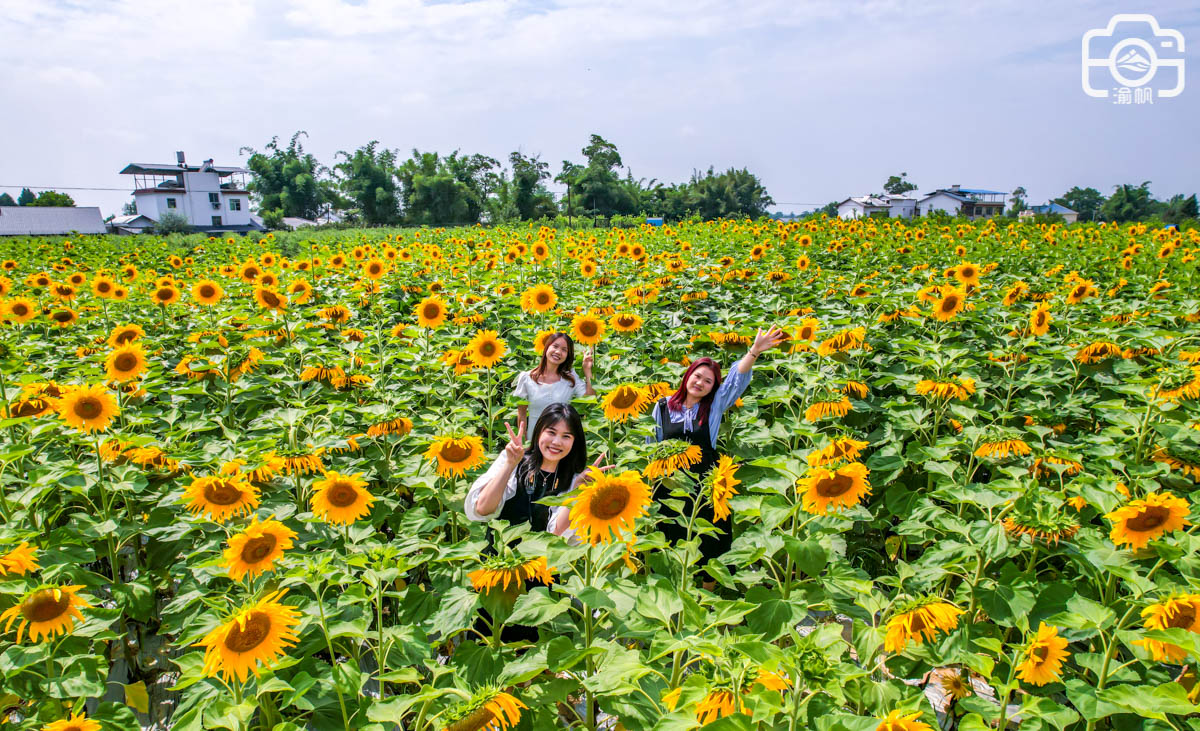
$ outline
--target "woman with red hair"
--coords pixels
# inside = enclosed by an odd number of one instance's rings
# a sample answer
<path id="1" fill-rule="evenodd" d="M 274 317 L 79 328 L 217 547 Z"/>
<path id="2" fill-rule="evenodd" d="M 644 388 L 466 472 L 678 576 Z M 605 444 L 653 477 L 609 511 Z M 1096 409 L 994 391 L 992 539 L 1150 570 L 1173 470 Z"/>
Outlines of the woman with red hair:
<path id="1" fill-rule="evenodd" d="M 787 338 L 781 330 L 773 327 L 764 333 L 760 328 L 747 354 L 739 360 L 727 379 L 722 380 L 720 365 L 707 356 L 692 362 L 684 374 L 680 387 L 672 396 L 659 399 L 651 413 L 656 423 L 655 441 L 679 439 L 699 447 L 702 455 L 700 462 L 688 468 L 697 478 L 702 478 L 716 464 L 719 455 L 715 447 L 724 413 L 744 393 L 750 381 L 753 364 L 761 353 L 782 343 Z M 701 510 L 699 516 L 714 524 L 721 533 L 701 535 L 702 564 L 729 551 L 732 540 L 730 520 L 716 521 L 711 504 Z M 661 527 L 669 542 L 686 538 L 686 529 L 673 520 L 664 522 Z M 684 500 L 683 515 L 691 515 L 693 498 L 689 496 Z M 660 503 L 660 515 L 672 517 L 680 514 Z M 706 587 L 712 583 L 706 574 Z"/>

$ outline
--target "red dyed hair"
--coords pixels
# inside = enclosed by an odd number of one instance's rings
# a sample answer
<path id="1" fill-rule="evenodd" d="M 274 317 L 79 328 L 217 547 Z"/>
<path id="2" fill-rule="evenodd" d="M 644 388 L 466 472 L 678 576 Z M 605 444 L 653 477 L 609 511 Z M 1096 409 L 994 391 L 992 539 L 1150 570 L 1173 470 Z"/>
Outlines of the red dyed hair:
<path id="1" fill-rule="evenodd" d="M 713 377 L 713 386 L 710 392 L 699 401 L 696 425 L 698 427 L 706 423 L 711 404 L 722 381 L 721 369 L 719 364 L 711 358 L 703 357 L 691 363 L 684 374 L 680 385 L 676 392 L 668 398 L 667 405 L 670 409 L 682 410 L 687 395 L 686 384 L 694 371 L 701 367 L 706 367 L 711 370 Z"/>

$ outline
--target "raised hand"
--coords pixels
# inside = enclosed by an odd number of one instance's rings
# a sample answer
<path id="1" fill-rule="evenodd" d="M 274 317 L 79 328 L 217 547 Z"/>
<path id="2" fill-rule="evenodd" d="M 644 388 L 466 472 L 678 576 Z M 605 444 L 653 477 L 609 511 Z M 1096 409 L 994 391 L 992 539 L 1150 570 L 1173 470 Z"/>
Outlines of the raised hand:
<path id="1" fill-rule="evenodd" d="M 585 375 L 588 379 L 592 379 L 592 371 L 594 359 L 594 349 L 589 349 L 585 354 L 582 361 L 582 367 Z"/>
<path id="2" fill-rule="evenodd" d="M 510 424 L 506 422 L 506 427 L 509 437 L 509 442 L 504 449 L 504 453 L 510 464 L 515 465 L 521 460 L 524 455 L 525 450 L 524 446 L 525 428 L 524 422 L 519 427 L 518 432 L 514 434 Z"/>
<path id="3" fill-rule="evenodd" d="M 591 466 L 580 475 L 575 485 L 586 484 L 603 473 L 616 468 L 616 465 L 611 465 L 601 466 L 602 461 L 605 459 L 607 452 L 602 452 Z"/>
<path id="4" fill-rule="evenodd" d="M 780 328 L 772 326 L 765 333 L 759 328 L 750 351 L 757 355 L 765 351 L 778 346 L 788 338 Z"/>

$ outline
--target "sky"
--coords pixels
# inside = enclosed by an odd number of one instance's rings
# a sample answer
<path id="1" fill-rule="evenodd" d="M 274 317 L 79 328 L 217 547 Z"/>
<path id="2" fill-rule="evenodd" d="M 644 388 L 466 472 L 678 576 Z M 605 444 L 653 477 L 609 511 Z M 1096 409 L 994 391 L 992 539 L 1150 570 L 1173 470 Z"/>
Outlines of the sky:
<path id="1" fill-rule="evenodd" d="M 634 177 L 670 183 L 687 180 L 694 170 L 746 168 L 759 176 L 781 210 L 798 212 L 856 195 L 880 192 L 887 176 L 904 172 L 924 191 L 954 185 L 1007 191 L 1023 185 L 1034 204 L 1078 186 L 1110 193 L 1114 184 L 1149 182 L 1157 198 L 1200 191 L 1200 4 L 1194 2 L 1024 1 L 773 0 L 734 2 L 655 0 L 464 0 L 209 0 L 181 3 L 156 0 L 0 0 L 0 186 L 55 187 L 108 215 L 131 199 L 132 177 L 117 174 L 129 162 L 171 163 L 182 149 L 190 163 L 245 164 L 240 147 L 256 148 L 304 129 L 303 145 L 325 165 L 372 140 L 407 157 L 411 150 L 480 153 L 504 160 L 512 150 L 538 155 L 557 173 L 564 159 L 578 160 L 592 132 L 614 143 Z M 1151 104 L 1119 104 L 1085 95 L 1081 85 L 1082 38 L 1088 29 L 1103 29 L 1117 13 L 1149 13 L 1158 20 L 1160 36 L 1137 24 L 1164 59 L 1182 58 L 1195 80 L 1173 99 L 1157 95 L 1175 85 L 1176 67 L 1159 66 L 1149 85 L 1157 90 Z M 1103 59 L 1134 24 L 1125 24 L 1112 38 L 1094 38 L 1091 56 Z M 1185 50 L 1161 50 L 1162 29 L 1179 30 Z M 1092 70 L 1095 87 L 1117 86 L 1105 68 Z"/>

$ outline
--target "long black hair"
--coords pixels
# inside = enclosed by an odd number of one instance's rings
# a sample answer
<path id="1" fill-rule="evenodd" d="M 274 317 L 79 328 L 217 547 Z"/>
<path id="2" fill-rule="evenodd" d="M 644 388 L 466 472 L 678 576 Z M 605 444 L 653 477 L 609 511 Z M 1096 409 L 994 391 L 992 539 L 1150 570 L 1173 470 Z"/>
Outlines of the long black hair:
<path id="1" fill-rule="evenodd" d="M 553 403 L 542 412 L 534 427 L 530 440 L 530 444 L 517 468 L 517 474 L 527 481 L 531 481 L 540 473 L 543 457 L 538 446 L 541 433 L 551 426 L 565 422 L 574 437 L 571 449 L 566 456 L 560 460 L 556 469 L 555 492 L 561 492 L 569 489 L 576 475 L 587 467 L 587 447 L 581 417 L 575 408 L 568 403 Z"/>
<path id="2" fill-rule="evenodd" d="M 566 340 L 567 350 L 567 357 L 557 366 L 557 372 L 559 376 L 565 379 L 574 387 L 575 380 L 571 373 L 574 361 L 574 343 L 572 338 L 564 332 L 553 332 L 545 337 L 542 356 L 538 366 L 531 372 L 530 376 L 535 383 L 540 383 L 540 379 L 546 372 L 549 365 L 546 353 L 550 345 L 561 338 Z"/>

